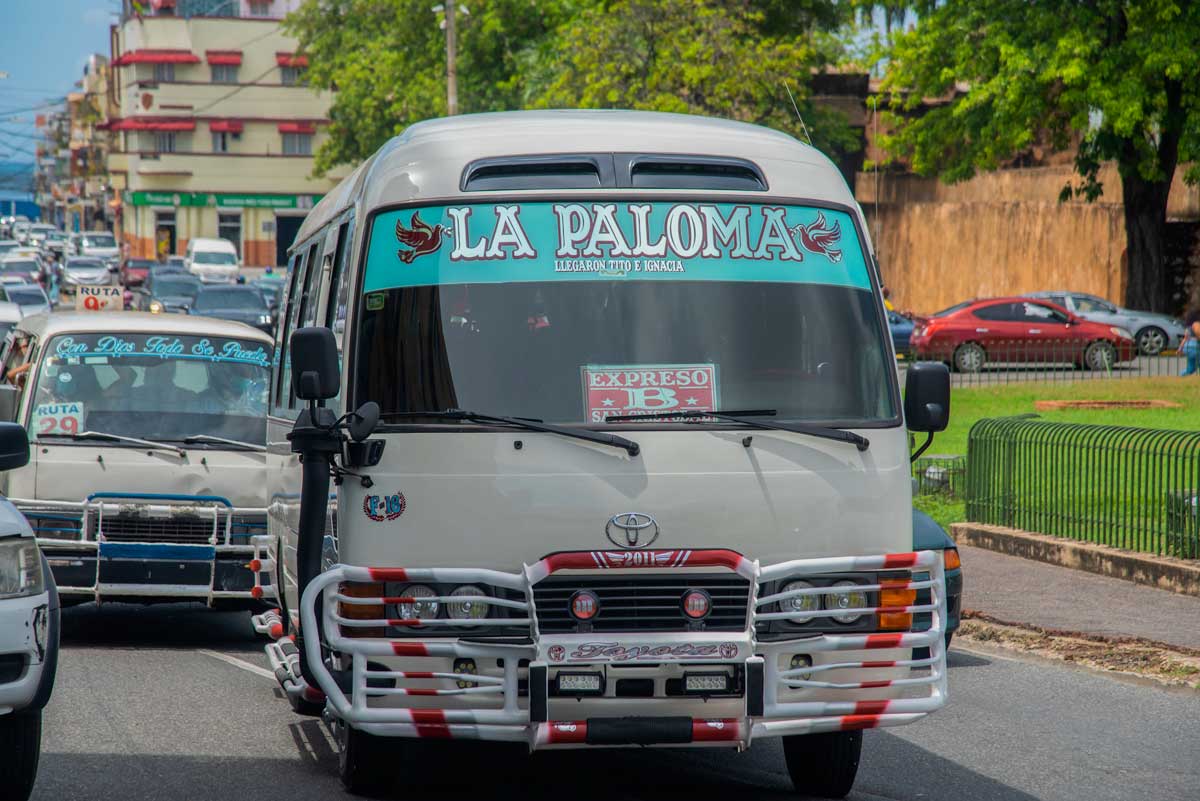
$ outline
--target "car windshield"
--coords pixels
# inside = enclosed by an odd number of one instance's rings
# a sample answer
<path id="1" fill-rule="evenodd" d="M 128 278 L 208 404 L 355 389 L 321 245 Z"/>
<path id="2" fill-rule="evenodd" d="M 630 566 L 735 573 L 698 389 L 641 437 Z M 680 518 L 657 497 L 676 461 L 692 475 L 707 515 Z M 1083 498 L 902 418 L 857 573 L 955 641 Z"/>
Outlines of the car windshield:
<path id="1" fill-rule="evenodd" d="M 209 251 L 197 251 L 193 253 L 192 259 L 193 263 L 209 265 L 236 265 L 237 260 L 235 255 L 227 252 Z"/>
<path id="2" fill-rule="evenodd" d="M 154 294 L 160 296 L 182 296 L 194 298 L 200 289 L 200 284 L 192 279 L 168 277 L 159 277 L 154 284 Z"/>
<path id="3" fill-rule="evenodd" d="M 0 242 L 0 253 L 8 252 L 18 247 L 19 243 L 15 242 Z"/>
<path id="4" fill-rule="evenodd" d="M 944 309 L 933 314 L 932 317 L 944 317 L 966 308 L 971 305 L 974 301 L 964 301 Z"/>
<path id="5" fill-rule="evenodd" d="M 89 234 L 81 238 L 85 247 L 110 248 L 115 247 L 116 243 L 114 237 L 109 234 Z"/>
<path id="6" fill-rule="evenodd" d="M 384 417 L 455 408 L 555 422 L 597 424 L 614 415 L 683 410 L 766 408 L 777 410 L 777 418 L 845 425 L 895 422 L 896 376 L 854 220 L 846 211 L 796 206 L 662 203 L 627 204 L 527 203 L 512 205 L 479 204 L 382 212 L 374 219 L 368 252 L 355 372 L 356 402 L 378 401 Z"/>
<path id="7" fill-rule="evenodd" d="M 126 263 L 128 269 L 143 270 L 148 270 L 154 262 L 147 260 L 134 259 L 129 261 Z"/>
<path id="8" fill-rule="evenodd" d="M 47 300 L 41 289 L 34 287 L 26 288 L 10 288 L 5 291 L 9 301 L 21 305 L 46 304 Z"/>
<path id="9" fill-rule="evenodd" d="M 104 262 L 94 259 L 71 259 L 66 264 L 66 268 L 72 270 L 97 270 L 106 269 Z"/>
<path id="10" fill-rule="evenodd" d="M 194 310 L 199 311 L 214 309 L 238 309 L 266 311 L 266 305 L 261 295 L 255 289 L 247 287 L 205 289 L 196 296 Z"/>
<path id="11" fill-rule="evenodd" d="M 30 273 L 38 271 L 38 263 L 34 260 L 12 259 L 10 260 L 0 261 L 0 272 L 13 272 Z"/>
<path id="12" fill-rule="evenodd" d="M 119 334 L 95 333 L 61 335 L 52 339 L 43 353 L 28 430 L 38 437 L 93 431 L 152 440 L 178 441 L 193 435 L 209 435 L 258 444 L 265 441 L 265 414 L 270 362 L 270 348 L 261 342 L 226 337 L 124 332 Z"/>

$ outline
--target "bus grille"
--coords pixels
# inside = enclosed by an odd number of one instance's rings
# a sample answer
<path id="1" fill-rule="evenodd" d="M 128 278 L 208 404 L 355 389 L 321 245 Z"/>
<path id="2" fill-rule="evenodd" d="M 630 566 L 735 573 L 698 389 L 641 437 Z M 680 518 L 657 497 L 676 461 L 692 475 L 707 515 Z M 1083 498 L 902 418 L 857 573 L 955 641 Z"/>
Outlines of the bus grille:
<path id="1" fill-rule="evenodd" d="M 657 575 L 616 578 L 589 576 L 552 576 L 534 586 L 534 597 L 539 630 L 544 633 L 576 632 L 578 624 L 569 611 L 570 600 L 575 591 L 592 590 L 600 600 L 600 611 L 590 622 L 592 632 L 648 631 L 686 631 L 691 621 L 682 614 L 681 599 L 691 589 L 705 590 L 712 599 L 712 610 L 702 623 L 704 631 L 742 631 L 746 626 L 750 585 L 745 578 L 726 574 L 715 575 L 691 574 L 684 576 Z"/>
<path id="2" fill-rule="evenodd" d="M 124 515 L 105 515 L 103 522 L 103 533 L 106 540 L 114 542 L 130 542 L 196 544 L 211 544 L 214 528 L 213 519 L 193 516 L 147 517 Z M 94 537 L 100 516 L 93 516 L 90 520 L 90 535 Z"/>

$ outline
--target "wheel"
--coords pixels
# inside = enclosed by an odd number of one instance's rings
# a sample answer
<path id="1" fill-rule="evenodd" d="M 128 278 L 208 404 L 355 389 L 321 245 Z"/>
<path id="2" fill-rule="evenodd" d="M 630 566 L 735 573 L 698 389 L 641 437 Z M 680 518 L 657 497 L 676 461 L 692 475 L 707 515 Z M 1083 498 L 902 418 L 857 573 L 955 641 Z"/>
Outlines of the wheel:
<path id="1" fill-rule="evenodd" d="M 4 801 L 25 801 L 31 793 L 36 777 L 39 762 L 42 718 L 41 710 L 27 710 L 8 714 L 0 715 L 0 754 L 5 755 L 0 761 L 0 798 Z"/>
<path id="2" fill-rule="evenodd" d="M 953 354 L 953 368 L 959 372 L 968 373 L 976 373 L 982 370 L 986 360 L 986 353 L 983 347 L 977 343 L 969 342 L 958 347 Z"/>
<path id="3" fill-rule="evenodd" d="M 797 794 L 826 798 L 842 798 L 848 794 L 854 783 L 860 760 L 862 741 L 862 731 L 783 736 L 783 747 L 787 769 Z"/>
<path id="4" fill-rule="evenodd" d="M 1117 357 L 1116 349 L 1111 343 L 1104 341 L 1097 341 L 1088 345 L 1084 353 L 1084 365 L 1088 370 L 1099 371 L 1109 370 L 1116 365 Z"/>
<path id="5" fill-rule="evenodd" d="M 1168 341 L 1165 331 L 1157 327 L 1149 326 L 1138 331 L 1134 336 L 1140 353 L 1147 356 L 1156 356 L 1165 349 Z"/>
<path id="6" fill-rule="evenodd" d="M 374 736 L 352 728 L 343 722 L 338 723 L 339 761 L 339 777 L 344 788 L 354 795 L 382 795 L 388 791 L 399 774 L 397 762 L 398 750 L 404 743 L 399 739 Z"/>

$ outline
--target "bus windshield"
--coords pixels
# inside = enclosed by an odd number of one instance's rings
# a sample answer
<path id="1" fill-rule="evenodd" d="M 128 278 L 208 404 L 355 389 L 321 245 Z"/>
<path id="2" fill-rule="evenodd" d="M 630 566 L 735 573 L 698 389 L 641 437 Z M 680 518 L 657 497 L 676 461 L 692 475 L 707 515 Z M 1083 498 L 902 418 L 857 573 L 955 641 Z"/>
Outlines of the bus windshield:
<path id="1" fill-rule="evenodd" d="M 181 441 L 188 436 L 209 435 L 260 445 L 265 442 L 265 418 L 270 359 L 269 347 L 260 342 L 221 337 L 207 337 L 146 333 L 79 333 L 54 337 L 49 343 L 39 370 L 29 430 L 35 437 L 68 436 L 88 431 L 159 441 Z"/>
<path id="2" fill-rule="evenodd" d="M 561 423 L 600 424 L 609 416 L 684 410 L 773 409 L 779 418 L 839 425 L 895 424 L 898 391 L 866 262 L 852 217 L 841 209 L 696 203 L 540 203 L 476 204 L 382 212 L 375 217 L 370 235 L 354 373 L 356 401 L 377 400 L 385 421 L 407 419 L 414 413 L 454 408 Z"/>

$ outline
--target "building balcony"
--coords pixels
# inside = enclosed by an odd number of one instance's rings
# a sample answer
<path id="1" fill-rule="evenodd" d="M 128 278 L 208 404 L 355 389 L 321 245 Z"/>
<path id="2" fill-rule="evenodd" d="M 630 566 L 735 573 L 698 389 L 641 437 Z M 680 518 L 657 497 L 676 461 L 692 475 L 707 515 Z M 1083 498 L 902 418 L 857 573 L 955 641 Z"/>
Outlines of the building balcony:
<path id="1" fill-rule="evenodd" d="M 336 178 L 312 178 L 313 156 L 288 156 L 264 153 L 157 153 L 146 151 L 128 151 L 110 156 L 110 169 L 123 158 L 127 171 L 127 189 L 134 190 L 204 193 L 208 194 L 245 193 L 316 195 L 324 194 L 334 185 Z"/>
<path id="2" fill-rule="evenodd" d="M 320 93 L 307 86 L 286 86 L 279 84 L 216 84 L 209 82 L 186 83 L 182 82 L 141 82 L 125 86 L 121 99 L 121 117 L 150 116 L 183 117 L 187 116 L 244 118 L 248 120 L 290 118 L 319 120 L 327 118 L 331 97 L 330 93 Z"/>

